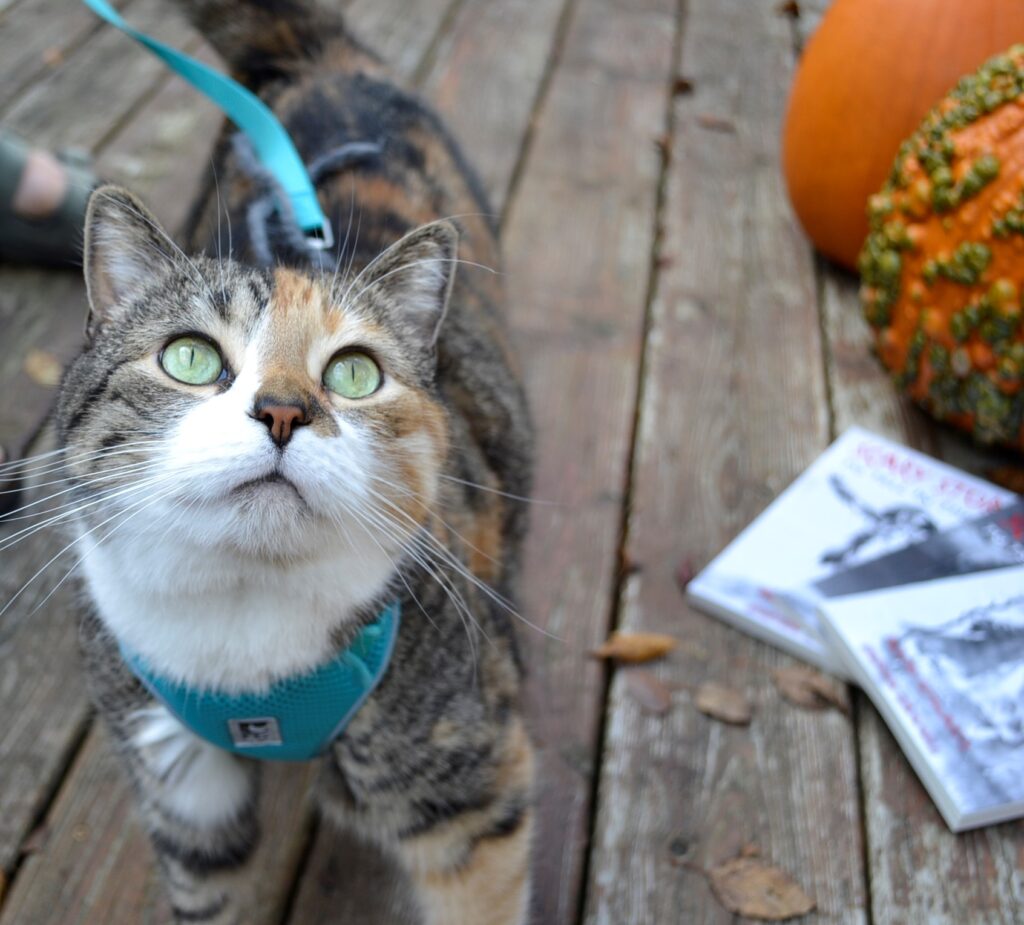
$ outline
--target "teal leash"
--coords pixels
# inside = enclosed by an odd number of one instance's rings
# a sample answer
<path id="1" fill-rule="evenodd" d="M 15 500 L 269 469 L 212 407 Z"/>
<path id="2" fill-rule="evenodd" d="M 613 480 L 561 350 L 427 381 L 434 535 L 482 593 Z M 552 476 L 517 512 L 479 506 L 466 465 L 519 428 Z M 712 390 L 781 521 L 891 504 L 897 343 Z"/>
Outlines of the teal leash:
<path id="1" fill-rule="evenodd" d="M 335 244 L 331 227 L 319 204 L 310 176 L 288 133 L 267 106 L 255 95 L 227 76 L 131 27 L 106 0 L 82 0 L 86 5 L 107 22 L 144 46 L 220 108 L 239 128 L 249 140 L 259 161 L 273 177 L 287 198 L 287 202 L 278 204 L 283 212 L 291 211 L 310 248 L 314 250 L 328 250 Z"/>

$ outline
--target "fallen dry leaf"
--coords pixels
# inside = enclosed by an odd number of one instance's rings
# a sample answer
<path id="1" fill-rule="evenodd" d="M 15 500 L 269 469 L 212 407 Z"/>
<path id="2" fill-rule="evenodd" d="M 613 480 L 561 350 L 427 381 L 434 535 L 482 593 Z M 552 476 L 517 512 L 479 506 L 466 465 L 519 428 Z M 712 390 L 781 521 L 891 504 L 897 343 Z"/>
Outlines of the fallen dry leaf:
<path id="1" fill-rule="evenodd" d="M 637 669 L 633 669 L 625 672 L 626 690 L 630 697 L 646 710 L 659 715 L 666 713 L 671 705 L 671 693 L 668 687 L 649 672 Z"/>
<path id="2" fill-rule="evenodd" d="M 598 649 L 593 651 L 592 656 L 600 658 L 612 658 L 627 662 L 637 663 L 649 661 L 663 656 L 676 647 L 679 641 L 668 635 L 653 633 L 633 633 L 615 631 Z"/>
<path id="3" fill-rule="evenodd" d="M 776 12 L 782 15 L 786 15 L 795 18 L 799 18 L 801 11 L 798 0 L 784 0 L 776 6 Z"/>
<path id="4" fill-rule="evenodd" d="M 696 116 L 697 124 L 704 128 L 715 131 L 727 133 L 732 133 L 736 131 L 736 126 L 732 121 L 723 117 L 707 113 L 703 113 Z"/>
<path id="5" fill-rule="evenodd" d="M 1024 467 L 1008 466 L 1003 466 L 986 471 L 985 475 L 991 481 L 1015 493 L 1024 495 Z"/>
<path id="6" fill-rule="evenodd" d="M 41 57 L 43 62 L 47 67 L 54 68 L 63 63 L 64 59 L 64 54 L 60 47 L 56 46 L 50 46 L 43 50 Z"/>
<path id="7" fill-rule="evenodd" d="M 849 705 L 845 688 L 840 682 L 814 669 L 802 666 L 793 666 L 775 670 L 772 674 L 773 680 L 780 694 L 790 703 L 807 709 L 820 710 L 831 705 L 845 714 L 849 714 Z"/>
<path id="8" fill-rule="evenodd" d="M 694 84 L 692 80 L 682 76 L 678 76 L 673 80 L 672 87 L 672 92 L 674 96 L 684 95 L 692 92 L 694 88 Z"/>
<path id="9" fill-rule="evenodd" d="M 730 912 L 756 919 L 776 921 L 807 914 L 815 908 L 816 904 L 792 879 L 787 873 L 778 868 L 751 857 L 740 856 L 727 861 L 707 871 L 707 875 L 713 891 L 718 899 Z"/>
<path id="10" fill-rule="evenodd" d="M 745 725 L 750 722 L 752 715 L 752 708 L 744 694 L 718 682 L 709 682 L 699 686 L 696 697 L 696 706 L 703 713 L 717 720 L 738 725 Z"/>
<path id="11" fill-rule="evenodd" d="M 23 362 L 23 367 L 27 375 L 39 385 L 48 386 L 55 386 L 59 384 L 63 370 L 60 361 L 51 353 L 33 348 L 28 351 Z"/>

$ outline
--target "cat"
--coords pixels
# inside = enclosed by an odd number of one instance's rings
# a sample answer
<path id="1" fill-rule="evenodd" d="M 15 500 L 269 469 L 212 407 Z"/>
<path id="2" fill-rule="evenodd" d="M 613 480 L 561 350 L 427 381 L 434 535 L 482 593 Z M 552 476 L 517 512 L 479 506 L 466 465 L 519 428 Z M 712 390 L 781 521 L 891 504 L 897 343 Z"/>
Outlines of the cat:
<path id="1" fill-rule="evenodd" d="M 265 219 L 268 187 L 242 142 L 225 129 L 215 160 L 216 185 L 194 214 L 224 216 L 211 242 L 188 257 L 129 191 L 106 185 L 92 195 L 86 223 L 84 266 L 89 302 L 86 343 L 62 382 L 54 419 L 80 504 L 75 530 L 84 585 L 81 641 L 92 694 L 127 769 L 178 921 L 224 923 L 246 920 L 245 877 L 258 837 L 255 798 L 261 761 L 215 745 L 186 727 L 152 680 L 238 698 L 314 672 L 351 647 L 392 606 L 400 613 L 394 650 L 382 678 L 321 757 L 317 790 L 323 814 L 391 853 L 406 869 L 427 925 L 511 925 L 528 919 L 534 757 L 518 703 L 523 669 L 514 631 L 516 589 L 531 481 L 531 424 L 502 312 L 500 276 L 456 265 L 499 266 L 497 230 L 478 180 L 437 116 L 390 77 L 381 61 L 349 35 L 341 16 L 305 0 L 182 0 L 180 6 L 242 81 L 271 105 L 308 164 L 321 160 L 318 194 L 340 240 L 324 261 L 287 231 L 287 214 Z M 275 742 L 281 730 L 257 717 L 241 730 L 241 746 Z"/>

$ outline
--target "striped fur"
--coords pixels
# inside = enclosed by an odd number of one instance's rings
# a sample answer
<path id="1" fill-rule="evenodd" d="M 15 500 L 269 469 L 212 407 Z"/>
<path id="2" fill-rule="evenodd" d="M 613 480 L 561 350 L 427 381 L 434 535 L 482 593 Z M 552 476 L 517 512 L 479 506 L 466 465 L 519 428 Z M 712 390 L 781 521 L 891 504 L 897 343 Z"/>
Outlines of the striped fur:
<path id="1" fill-rule="evenodd" d="M 260 767 L 198 741 L 153 700 L 120 659 L 119 641 L 137 650 L 161 672 L 194 684 L 244 692 L 323 662 L 394 596 L 403 600 L 403 620 L 392 663 L 381 684 L 322 761 L 319 791 L 326 815 L 391 851 L 410 873 L 427 925 L 510 925 L 527 921 L 534 760 L 518 708 L 521 670 L 512 616 L 531 474 L 531 429 L 504 321 L 499 276 L 453 263 L 456 238 L 460 260 L 498 269 L 496 229 L 480 184 L 438 117 L 390 79 L 378 59 L 349 36 L 339 18 L 303 0 L 181 0 L 180 4 L 233 69 L 273 106 L 308 161 L 343 144 L 371 140 L 381 146 L 381 156 L 348 165 L 319 184 L 323 205 L 339 235 L 336 275 L 283 246 L 274 268 L 255 267 L 245 226 L 253 188 L 226 140 L 218 155 L 219 188 L 196 204 L 187 258 L 132 195 L 109 187 L 94 194 L 87 231 L 86 272 L 92 308 L 86 346 L 64 379 L 56 416 L 75 491 L 85 597 L 81 639 L 94 695 L 134 783 L 178 922 L 247 922 L 243 896 L 259 828 L 255 812 Z M 185 386 L 160 369 L 161 349 L 181 334 L 200 334 L 221 352 L 225 373 L 209 386 Z M 346 400 L 325 389 L 321 376 L 332 355 L 358 347 L 383 369 L 382 387 L 364 400 Z M 257 412 L 269 403 L 299 409 L 301 423 L 285 446 L 274 443 Z"/>

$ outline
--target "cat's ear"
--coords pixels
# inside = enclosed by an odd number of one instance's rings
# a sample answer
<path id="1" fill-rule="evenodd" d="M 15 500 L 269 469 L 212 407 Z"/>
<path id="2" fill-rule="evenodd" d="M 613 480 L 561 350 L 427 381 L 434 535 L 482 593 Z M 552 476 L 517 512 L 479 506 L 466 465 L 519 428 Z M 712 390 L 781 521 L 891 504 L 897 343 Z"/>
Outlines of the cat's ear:
<path id="1" fill-rule="evenodd" d="M 85 222 L 84 271 L 90 309 L 85 333 L 90 337 L 104 324 L 113 319 L 130 304 L 139 291 L 154 275 L 154 267 L 176 263 L 177 248 L 156 220 L 134 195 L 119 187 L 108 185 L 97 189 L 90 199 Z"/>
<path id="2" fill-rule="evenodd" d="M 433 348 L 446 312 L 454 279 L 458 245 L 458 231 L 450 221 L 437 221 L 412 231 L 389 248 L 368 270 L 363 290 L 386 304 L 392 319 L 429 348 Z"/>

